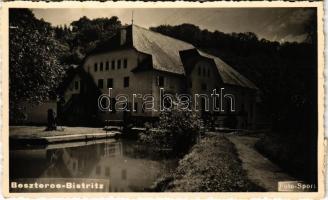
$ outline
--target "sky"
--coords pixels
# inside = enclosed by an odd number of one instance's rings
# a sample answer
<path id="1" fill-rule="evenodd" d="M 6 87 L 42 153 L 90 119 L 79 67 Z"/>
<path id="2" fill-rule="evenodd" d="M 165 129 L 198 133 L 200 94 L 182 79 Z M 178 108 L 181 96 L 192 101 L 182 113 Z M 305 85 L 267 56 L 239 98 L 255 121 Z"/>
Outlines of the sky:
<path id="1" fill-rule="evenodd" d="M 109 9 L 96 8 L 92 9 L 70 8 L 63 8 L 39 9 L 31 9 L 37 18 L 41 18 L 55 26 L 64 24 L 68 25 L 73 21 L 77 20 L 82 17 L 86 16 L 91 19 L 105 17 L 118 16 L 123 24 L 131 24 L 132 10 L 134 14 L 133 19 L 135 24 L 147 28 L 164 24 L 177 25 L 184 23 L 189 23 L 197 25 L 202 29 L 207 29 L 211 31 L 217 30 L 225 33 L 254 32 L 260 38 L 264 38 L 273 41 L 283 42 L 287 41 L 294 42 L 292 41 L 300 42 L 304 41 L 307 35 L 304 29 L 305 25 L 316 12 L 315 9 L 309 8 L 179 8 L 175 9 L 171 8 L 159 8 Z"/>

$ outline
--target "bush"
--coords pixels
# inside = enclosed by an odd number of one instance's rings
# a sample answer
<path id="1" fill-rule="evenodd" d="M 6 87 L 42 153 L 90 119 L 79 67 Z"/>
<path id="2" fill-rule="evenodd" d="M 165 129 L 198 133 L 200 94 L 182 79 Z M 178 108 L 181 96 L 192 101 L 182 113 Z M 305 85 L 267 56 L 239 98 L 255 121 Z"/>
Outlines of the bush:
<path id="1" fill-rule="evenodd" d="M 197 138 L 199 135 L 202 122 L 199 116 L 196 112 L 190 111 L 181 111 L 176 109 L 165 111 L 160 113 L 159 122 L 158 126 L 154 127 L 147 125 L 145 132 L 140 135 L 140 141 L 151 144 L 161 148 L 171 148 L 179 151 L 188 149 L 191 145 L 195 143 Z"/>

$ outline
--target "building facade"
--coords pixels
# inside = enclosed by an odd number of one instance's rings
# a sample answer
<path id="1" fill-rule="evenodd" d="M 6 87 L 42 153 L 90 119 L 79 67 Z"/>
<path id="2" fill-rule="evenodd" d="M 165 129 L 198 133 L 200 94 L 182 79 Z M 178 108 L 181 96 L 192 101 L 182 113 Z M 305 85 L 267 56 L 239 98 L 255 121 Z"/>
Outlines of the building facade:
<path id="1" fill-rule="evenodd" d="M 192 45 L 188 43 L 163 35 L 135 25 L 131 25 L 121 29 L 116 35 L 107 42 L 98 46 L 94 51 L 87 55 L 82 65 L 71 78 L 64 91 L 64 96 L 61 108 L 62 116 L 66 116 L 64 120 L 73 119 L 80 119 L 82 115 L 90 116 L 102 123 L 106 120 L 114 120 L 137 119 L 144 121 L 158 118 L 163 94 L 170 94 L 174 97 L 178 94 L 188 94 L 193 100 L 189 106 L 216 117 L 219 121 L 230 115 L 239 118 L 237 127 L 248 127 L 253 124 L 257 93 L 258 89 L 255 85 L 219 58 L 201 51 Z M 95 106 L 99 94 L 108 94 L 110 89 L 110 97 L 116 97 L 121 94 L 126 95 L 129 112 L 119 112 L 114 108 L 109 112 L 98 110 Z M 151 95 L 154 103 L 154 109 L 148 111 L 144 106 L 144 95 Z M 222 96 L 213 97 L 214 90 Z M 96 97 L 81 104 L 87 98 L 91 98 L 92 95 Z M 159 92 L 162 88 L 164 93 Z M 90 111 L 80 111 L 84 109 Z"/>

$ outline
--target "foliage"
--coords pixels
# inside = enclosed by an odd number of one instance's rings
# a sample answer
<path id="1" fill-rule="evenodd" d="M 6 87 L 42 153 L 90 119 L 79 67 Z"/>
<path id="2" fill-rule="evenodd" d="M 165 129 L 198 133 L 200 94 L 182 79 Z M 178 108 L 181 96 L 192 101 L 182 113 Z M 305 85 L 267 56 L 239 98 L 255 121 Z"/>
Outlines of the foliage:
<path id="1" fill-rule="evenodd" d="M 59 43 L 53 36 L 53 31 L 49 23 L 36 19 L 33 13 L 27 9 L 11 9 L 9 16 L 9 38 L 9 60 L 10 114 L 10 119 L 18 120 L 21 115 L 24 108 L 23 103 L 29 102 L 27 103 L 37 104 L 48 99 L 55 90 L 64 72 L 63 67 L 59 61 L 59 57 L 65 53 L 65 49 L 63 49 Z"/>
<path id="2" fill-rule="evenodd" d="M 80 64 L 87 53 L 95 48 L 98 44 L 103 42 L 107 40 L 113 36 L 122 25 L 120 20 L 115 15 L 110 18 L 102 18 L 90 19 L 83 15 L 79 20 L 73 21 L 68 27 L 67 25 L 55 27 L 55 35 L 57 39 L 68 45 L 70 49 L 70 53 L 64 58 L 66 63 L 73 64 Z"/>
<path id="3" fill-rule="evenodd" d="M 197 138 L 199 135 L 202 122 L 200 118 L 196 112 L 190 111 L 183 111 L 176 109 L 167 110 L 160 113 L 159 125 L 154 130 L 154 127 L 148 127 L 146 131 L 140 137 L 141 141 L 152 144 L 159 147 L 166 148 L 172 148 L 175 150 L 186 150 L 191 145 L 195 143 Z"/>
<path id="4" fill-rule="evenodd" d="M 91 20 L 84 16 L 77 21 L 73 21 L 69 27 L 68 25 L 53 27 L 48 23 L 35 17 L 32 11 L 28 9 L 11 9 L 9 16 L 10 58 L 9 62 L 10 68 L 10 116 L 11 122 L 20 121 L 24 116 L 24 103 L 28 103 L 37 104 L 43 102 L 51 97 L 55 97 L 57 88 L 60 83 L 63 76 L 65 75 L 69 65 L 79 65 L 82 61 L 88 51 L 92 50 L 96 44 L 113 36 L 117 29 L 121 27 L 121 23 L 118 18 L 114 16 L 110 18 L 99 18 Z"/>

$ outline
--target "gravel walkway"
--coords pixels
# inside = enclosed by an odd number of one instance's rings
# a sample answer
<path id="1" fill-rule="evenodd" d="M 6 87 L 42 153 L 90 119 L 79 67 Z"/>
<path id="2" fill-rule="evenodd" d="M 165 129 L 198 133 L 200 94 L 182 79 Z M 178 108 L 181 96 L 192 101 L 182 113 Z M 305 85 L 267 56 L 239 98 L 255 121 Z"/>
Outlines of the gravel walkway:
<path id="1" fill-rule="evenodd" d="M 268 191 L 277 191 L 278 187 L 278 181 L 295 181 L 295 179 L 291 177 L 287 174 L 283 172 L 283 170 L 261 154 L 253 147 L 258 139 L 259 138 L 247 136 L 227 136 L 227 137 L 235 146 L 238 152 L 239 157 L 242 161 L 242 167 L 247 173 L 248 178 L 253 182 L 262 187 Z"/>

